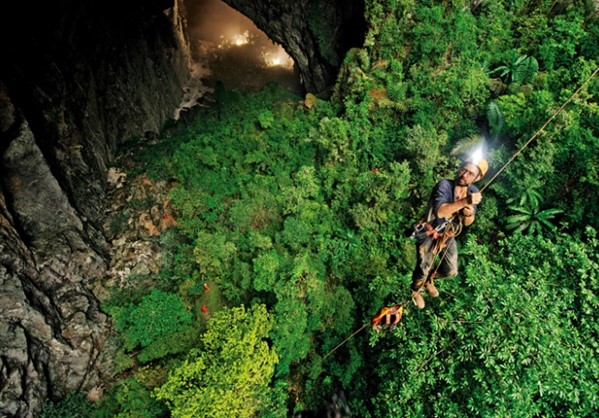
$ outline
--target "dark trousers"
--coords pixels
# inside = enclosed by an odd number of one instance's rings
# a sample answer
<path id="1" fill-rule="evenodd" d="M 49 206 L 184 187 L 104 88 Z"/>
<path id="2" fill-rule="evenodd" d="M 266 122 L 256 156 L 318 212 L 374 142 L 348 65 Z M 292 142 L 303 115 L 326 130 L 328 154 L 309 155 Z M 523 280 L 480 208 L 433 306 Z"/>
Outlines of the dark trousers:
<path id="1" fill-rule="evenodd" d="M 432 272 L 435 263 L 441 261 L 435 277 L 455 277 L 458 273 L 458 256 L 456 240 L 452 237 L 447 240 L 444 248 L 440 250 L 438 254 L 434 254 L 435 240 L 425 234 L 419 234 L 416 238 L 417 260 L 416 266 L 413 272 L 411 288 L 414 291 L 418 291 L 426 282 Z"/>

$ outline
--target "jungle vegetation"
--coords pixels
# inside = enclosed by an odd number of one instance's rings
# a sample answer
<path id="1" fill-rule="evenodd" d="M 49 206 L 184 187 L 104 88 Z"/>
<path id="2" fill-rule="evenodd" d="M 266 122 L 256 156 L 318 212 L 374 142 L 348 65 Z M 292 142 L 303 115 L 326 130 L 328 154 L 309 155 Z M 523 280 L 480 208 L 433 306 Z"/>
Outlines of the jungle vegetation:
<path id="1" fill-rule="evenodd" d="M 599 411 L 599 107 L 599 76 L 592 80 L 527 149 L 486 190 L 475 223 L 459 236 L 460 270 L 458 277 L 439 281 L 441 296 L 421 311 L 410 305 L 397 329 L 376 333 L 367 328 L 327 357 L 333 348 L 362 325 L 382 306 L 406 301 L 416 256 L 410 230 L 422 215 L 432 186 L 441 178 L 453 177 L 463 152 L 484 138 L 492 175 L 599 65 L 599 22 L 596 3 L 580 0 L 442 0 L 366 0 L 369 30 L 363 47 L 348 52 L 332 96 L 308 108 L 301 99 L 271 85 L 258 94 L 221 90 L 216 105 L 165 129 L 160 142 L 137 157 L 151 178 L 177 180 L 171 195 L 179 226 L 163 233 L 160 240 L 164 255 L 162 273 L 150 278 L 154 288 L 134 284 L 104 306 L 114 319 L 120 351 L 116 358 L 121 375 L 99 402 L 91 406 L 75 394 L 58 404 L 47 404 L 41 417 L 65 416 L 82 408 L 95 417 L 283 417 L 324 407 L 333 395 L 343 393 L 353 417 L 592 417 Z"/>

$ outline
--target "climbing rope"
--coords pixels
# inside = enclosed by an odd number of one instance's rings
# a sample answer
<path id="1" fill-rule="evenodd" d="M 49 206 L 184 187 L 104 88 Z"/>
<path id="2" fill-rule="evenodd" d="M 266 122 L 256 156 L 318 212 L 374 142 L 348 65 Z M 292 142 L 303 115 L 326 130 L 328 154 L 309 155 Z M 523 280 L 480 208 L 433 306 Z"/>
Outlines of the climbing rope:
<path id="1" fill-rule="evenodd" d="M 323 357 L 323 361 L 325 359 L 348 341 L 354 336 L 360 332 L 367 327 L 370 323 L 366 323 L 360 328 L 354 332 L 348 337 L 346 338 Z"/>
<path id="2" fill-rule="evenodd" d="M 526 142 L 523 146 L 518 149 L 510 158 L 491 178 L 480 190 L 481 193 L 490 186 L 491 183 L 522 153 L 524 149 L 529 146 L 553 120 L 591 80 L 599 71 L 599 65 L 590 75 L 545 122 Z M 371 322 L 365 324 L 346 338 L 323 357 L 325 359 L 348 341 L 367 327 Z M 433 273 L 428 275 L 425 282 L 435 277 L 437 272 L 443 261 L 447 253 L 448 247 L 446 246 L 440 259 Z M 409 304 L 412 299 L 407 300 L 395 306 L 400 306 L 402 311 Z M 454 217 L 459 215 L 450 216 L 447 226 L 450 227 Z M 461 231 L 461 218 L 460 220 L 460 226 L 455 236 L 459 235 Z M 432 263 L 434 264 L 438 255 L 437 253 Z M 401 312 L 398 314 L 401 316 Z"/>

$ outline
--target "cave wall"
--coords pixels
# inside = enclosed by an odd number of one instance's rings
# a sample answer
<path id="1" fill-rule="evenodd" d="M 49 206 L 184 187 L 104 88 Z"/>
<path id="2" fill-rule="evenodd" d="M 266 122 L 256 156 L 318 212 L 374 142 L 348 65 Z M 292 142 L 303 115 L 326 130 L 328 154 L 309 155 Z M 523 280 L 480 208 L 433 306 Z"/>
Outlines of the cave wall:
<path id="1" fill-rule="evenodd" d="M 87 390 L 99 385 L 107 371 L 97 360 L 111 326 L 88 285 L 104 275 L 107 267 L 107 245 L 98 225 L 104 212 L 107 168 L 121 144 L 129 138 L 158 132 L 179 106 L 189 75 L 189 55 L 185 37 L 184 20 L 176 0 L 133 0 L 124 5 L 113 0 L 61 1 L 55 2 L 12 2 L 3 6 L 0 16 L 0 42 L 2 57 L 0 68 L 0 417 L 31 417 L 38 411 L 45 397 L 58 398 L 73 390 Z"/>
<path id="2" fill-rule="evenodd" d="M 303 87 L 308 92 L 327 97 L 336 78 L 345 53 L 352 47 L 362 47 L 367 27 L 364 14 L 364 0 L 250 0 L 223 0 L 228 4 L 252 20 L 269 38 L 283 46 L 288 54 L 294 59 L 299 71 Z"/>

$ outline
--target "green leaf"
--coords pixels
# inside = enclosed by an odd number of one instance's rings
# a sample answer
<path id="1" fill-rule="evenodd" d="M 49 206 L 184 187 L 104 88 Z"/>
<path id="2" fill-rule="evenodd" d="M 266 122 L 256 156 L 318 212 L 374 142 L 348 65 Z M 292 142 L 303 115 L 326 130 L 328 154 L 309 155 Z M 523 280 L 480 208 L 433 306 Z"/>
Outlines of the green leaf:
<path id="1" fill-rule="evenodd" d="M 503 115 L 498 105 L 495 101 L 490 101 L 487 107 L 487 120 L 491 129 L 492 133 L 497 133 L 501 132 L 504 126 L 505 122 Z"/>
<path id="2" fill-rule="evenodd" d="M 513 81 L 517 83 L 527 83 L 532 81 L 537 72 L 539 68 L 538 62 L 534 57 L 530 56 L 522 56 L 516 61 L 514 71 L 512 77 Z"/>

